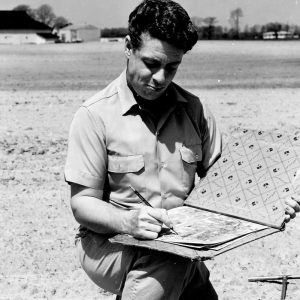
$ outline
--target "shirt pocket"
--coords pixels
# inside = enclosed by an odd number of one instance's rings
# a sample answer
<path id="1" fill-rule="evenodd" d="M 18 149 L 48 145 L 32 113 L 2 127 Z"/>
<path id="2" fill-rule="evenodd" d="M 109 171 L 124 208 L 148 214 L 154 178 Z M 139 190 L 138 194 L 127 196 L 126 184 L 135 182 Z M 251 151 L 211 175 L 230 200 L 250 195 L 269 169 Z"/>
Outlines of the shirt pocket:
<path id="1" fill-rule="evenodd" d="M 110 194 L 111 199 L 122 205 L 128 205 L 136 201 L 136 196 L 133 197 L 131 189 L 129 188 L 130 184 L 140 191 L 144 190 L 145 164 L 143 155 L 118 156 L 116 155 L 108 155 L 108 167 L 107 165 Z"/>
<path id="2" fill-rule="evenodd" d="M 186 193 L 189 193 L 194 185 L 195 179 L 195 174 L 197 170 L 197 163 L 202 160 L 202 149 L 201 144 L 196 144 L 192 145 L 183 145 L 179 150 L 182 162 L 181 175 L 183 186 Z"/>
<path id="3" fill-rule="evenodd" d="M 139 172 L 143 167 L 144 169 L 144 160 L 143 155 L 136 155 L 124 156 L 108 155 L 108 172 L 117 173 L 132 173 Z"/>

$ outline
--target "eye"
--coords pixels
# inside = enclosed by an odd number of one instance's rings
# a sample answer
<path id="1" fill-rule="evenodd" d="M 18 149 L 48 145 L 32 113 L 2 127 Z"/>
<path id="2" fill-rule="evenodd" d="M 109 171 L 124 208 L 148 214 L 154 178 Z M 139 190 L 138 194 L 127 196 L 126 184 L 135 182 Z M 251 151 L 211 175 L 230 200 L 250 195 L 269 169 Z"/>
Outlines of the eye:
<path id="1" fill-rule="evenodd" d="M 159 68 L 160 66 L 160 64 L 158 62 L 154 61 L 152 61 L 144 60 L 144 64 L 145 64 L 147 68 L 152 69 Z"/>
<path id="2" fill-rule="evenodd" d="M 145 65 L 149 68 L 155 68 L 156 66 L 156 64 L 154 63 L 145 63 Z"/>
<path id="3" fill-rule="evenodd" d="M 176 71 L 179 65 L 180 64 L 171 64 L 166 66 L 166 70 L 170 72 Z"/>

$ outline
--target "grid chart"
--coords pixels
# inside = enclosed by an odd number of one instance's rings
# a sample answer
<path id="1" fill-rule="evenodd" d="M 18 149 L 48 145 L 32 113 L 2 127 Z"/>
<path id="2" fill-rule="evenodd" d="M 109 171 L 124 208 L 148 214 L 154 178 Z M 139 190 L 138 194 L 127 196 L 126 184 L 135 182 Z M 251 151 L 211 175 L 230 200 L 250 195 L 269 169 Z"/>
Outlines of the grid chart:
<path id="1" fill-rule="evenodd" d="M 300 186 L 295 184 L 295 179 L 300 167 L 300 134 L 288 135 L 283 134 L 277 131 L 263 131 L 243 130 L 236 133 L 231 137 L 223 150 L 222 156 L 219 159 L 209 170 L 204 178 L 199 181 L 185 202 L 185 204 L 191 205 L 197 207 L 248 219 L 270 225 L 280 227 L 284 219 L 284 199 L 294 193 Z"/>

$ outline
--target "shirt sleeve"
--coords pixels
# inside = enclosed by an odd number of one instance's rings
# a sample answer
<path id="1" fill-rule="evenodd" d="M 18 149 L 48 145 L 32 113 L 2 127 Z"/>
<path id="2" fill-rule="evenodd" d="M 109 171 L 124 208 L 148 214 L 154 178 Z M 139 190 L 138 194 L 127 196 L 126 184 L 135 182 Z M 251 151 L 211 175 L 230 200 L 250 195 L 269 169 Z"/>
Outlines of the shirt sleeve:
<path id="1" fill-rule="evenodd" d="M 210 110 L 205 103 L 201 103 L 203 104 L 203 113 L 201 118 L 200 125 L 202 136 L 202 160 L 200 169 L 200 173 L 204 173 L 217 161 L 221 154 L 222 150 L 222 137 L 219 129 L 217 125 L 214 117 Z"/>
<path id="2" fill-rule="evenodd" d="M 105 129 L 104 125 L 99 118 L 95 120 L 92 114 L 87 107 L 80 107 L 76 113 L 71 124 L 69 135 L 67 156 L 64 173 L 66 182 L 79 184 L 88 187 L 96 189 L 103 190 L 106 176 L 107 162 L 107 153 L 105 143 Z"/>

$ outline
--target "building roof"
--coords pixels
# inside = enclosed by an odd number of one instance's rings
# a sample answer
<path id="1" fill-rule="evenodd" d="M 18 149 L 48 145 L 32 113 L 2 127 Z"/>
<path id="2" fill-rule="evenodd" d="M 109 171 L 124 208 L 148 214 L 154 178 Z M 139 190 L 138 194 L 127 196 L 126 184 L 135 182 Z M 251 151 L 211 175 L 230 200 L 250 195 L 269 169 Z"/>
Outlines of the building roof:
<path id="1" fill-rule="evenodd" d="M 87 24 L 82 24 L 76 25 L 72 24 L 68 26 L 62 28 L 62 30 L 76 30 L 85 29 L 100 30 L 99 28 L 93 25 Z"/>
<path id="2" fill-rule="evenodd" d="M 37 33 L 38 35 L 47 40 L 58 40 L 59 37 L 55 34 L 49 33 Z"/>
<path id="3" fill-rule="evenodd" d="M 26 11 L 0 11 L 0 30 L 47 30 L 51 31 L 51 28 L 45 24 L 37 21 L 35 20 L 26 13 Z"/>

